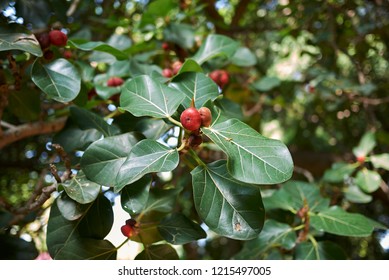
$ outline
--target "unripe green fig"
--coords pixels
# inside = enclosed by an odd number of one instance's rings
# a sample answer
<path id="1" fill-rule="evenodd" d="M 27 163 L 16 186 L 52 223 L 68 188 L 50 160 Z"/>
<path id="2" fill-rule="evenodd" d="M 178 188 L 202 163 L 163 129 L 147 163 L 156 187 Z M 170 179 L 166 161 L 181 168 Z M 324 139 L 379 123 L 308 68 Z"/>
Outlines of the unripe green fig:
<path id="1" fill-rule="evenodd" d="M 201 118 L 200 114 L 196 108 L 190 107 L 183 111 L 180 117 L 180 121 L 184 128 L 191 131 L 195 131 L 199 129 L 201 125 Z"/>

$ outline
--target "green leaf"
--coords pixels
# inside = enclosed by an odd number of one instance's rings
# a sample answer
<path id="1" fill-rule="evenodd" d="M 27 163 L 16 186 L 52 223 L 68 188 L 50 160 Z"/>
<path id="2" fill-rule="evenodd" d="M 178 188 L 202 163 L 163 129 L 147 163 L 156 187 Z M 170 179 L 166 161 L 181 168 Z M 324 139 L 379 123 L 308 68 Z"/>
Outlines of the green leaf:
<path id="1" fill-rule="evenodd" d="M 189 58 L 185 60 L 178 73 L 179 74 L 186 72 L 194 72 L 203 73 L 203 68 L 194 60 Z"/>
<path id="2" fill-rule="evenodd" d="M 121 204 L 122 208 L 132 216 L 140 213 L 146 206 L 147 201 L 149 197 L 149 192 L 152 181 L 151 176 L 145 176 L 137 181 L 131 184 L 124 187 L 121 192 Z"/>
<path id="3" fill-rule="evenodd" d="M 26 121 L 24 120 L 30 121 L 37 120 L 41 111 L 40 92 L 31 89 L 23 84 L 23 88 L 19 91 L 11 91 L 8 97 L 8 109 L 20 119 Z"/>
<path id="4" fill-rule="evenodd" d="M 176 213 L 163 219 L 158 227 L 159 232 L 164 239 L 170 243 L 176 245 L 180 245 L 188 243 L 198 239 L 206 238 L 206 233 L 201 227 L 201 226 L 191 220 L 184 215 L 179 213 Z"/>
<path id="5" fill-rule="evenodd" d="M 177 149 L 172 149 L 154 140 L 148 139 L 144 139 L 136 144 L 132 149 L 130 155 L 121 167 L 116 179 L 117 183 L 115 187 L 115 192 L 119 192 L 125 185 L 130 184 L 138 180 L 148 173 L 157 172 L 164 172 L 171 171 L 176 168 L 179 162 L 179 155 Z"/>
<path id="6" fill-rule="evenodd" d="M 313 184 L 300 181 L 289 181 L 284 183 L 280 189 L 273 193 L 270 197 L 264 198 L 265 209 L 269 210 L 278 208 L 295 212 L 304 207 L 306 202 L 311 212 L 316 212 L 324 210 L 328 208 L 330 203 L 329 199 L 321 196 L 319 188 Z"/>
<path id="7" fill-rule="evenodd" d="M 365 156 L 371 152 L 374 148 L 376 146 L 375 133 L 373 132 L 368 132 L 364 134 L 359 143 L 358 146 L 353 148 L 353 153 L 356 157 Z"/>
<path id="8" fill-rule="evenodd" d="M 262 259 L 265 253 L 272 248 L 276 247 L 280 247 L 289 250 L 293 249 L 296 244 L 297 239 L 296 232 L 287 224 L 281 223 L 274 220 L 269 219 L 266 220 L 262 231 L 259 236 L 255 239 L 245 242 L 242 249 L 235 257 L 237 259 Z"/>
<path id="9" fill-rule="evenodd" d="M 186 72 L 179 75 L 170 83 L 170 86 L 184 93 L 186 98 L 182 101 L 182 105 L 186 108 L 189 108 L 191 104 L 192 98 L 195 100 L 195 107 L 200 108 L 209 100 L 215 100 L 219 96 L 219 92 L 218 87 L 212 80 L 203 73 L 190 72 Z"/>
<path id="10" fill-rule="evenodd" d="M 38 60 L 35 61 L 32 67 L 32 81 L 44 92 L 51 98 L 57 101 L 65 103 L 65 102 L 69 102 L 76 98 L 81 88 L 81 78 L 77 70 L 68 60 L 60 58 L 55 60 L 48 64 L 43 64 Z"/>
<path id="11" fill-rule="evenodd" d="M 72 199 L 68 196 L 66 192 L 62 192 L 58 197 L 56 200 L 57 205 L 59 210 L 64 218 L 70 221 L 73 221 L 79 219 L 85 212 L 91 206 L 87 205 L 81 204 Z"/>
<path id="12" fill-rule="evenodd" d="M 34 35 L 32 33 L 31 35 L 22 33 L 11 33 L 7 34 L 0 34 L 0 51 L 15 50 L 19 50 L 27 52 L 32 54 L 40 58 L 43 54 L 40 46 L 39 43 Z"/>
<path id="13" fill-rule="evenodd" d="M 180 23 L 175 23 L 171 22 L 164 30 L 164 40 L 168 42 L 171 42 L 176 44 L 184 49 L 191 49 L 193 46 L 195 42 L 195 34 L 193 26 L 188 24 Z"/>
<path id="14" fill-rule="evenodd" d="M 334 206 L 328 209 L 310 217 L 311 226 L 320 231 L 324 231 L 330 233 L 338 235 L 360 237 L 369 236 L 375 228 L 382 228 L 382 225 L 364 216 L 359 214 L 349 213 L 345 211 L 341 208 L 337 206 Z"/>
<path id="15" fill-rule="evenodd" d="M 86 213 L 79 222 L 77 229 L 79 233 L 82 237 L 86 237 L 96 239 L 102 239 L 106 237 L 112 228 L 114 216 L 113 215 L 113 211 L 111 203 L 105 196 L 101 194 L 96 199 Z"/>
<path id="16" fill-rule="evenodd" d="M 163 120 L 161 119 L 145 118 L 137 122 L 134 130 L 139 132 L 143 134 L 146 138 L 150 139 L 157 140 L 161 137 L 162 134 L 166 133 L 172 126 L 173 125 L 168 124 Z"/>
<path id="17" fill-rule="evenodd" d="M 242 67 L 247 67 L 256 65 L 257 61 L 257 59 L 255 55 L 251 50 L 246 47 L 240 47 L 235 53 L 231 60 L 231 62 L 235 65 Z"/>
<path id="18" fill-rule="evenodd" d="M 385 169 L 389 171 L 389 154 L 387 153 L 383 153 L 385 154 L 373 155 L 370 158 L 370 159 L 375 168 L 381 168 Z"/>
<path id="19" fill-rule="evenodd" d="M 244 182 L 256 184 L 275 184 L 283 182 L 289 179 L 293 172 L 293 162 L 288 149 L 281 141 L 267 138 L 263 136 L 246 124 L 236 119 L 231 119 L 222 123 L 218 123 L 208 128 L 202 128 L 203 133 L 207 136 L 225 152 L 228 156 L 228 169 L 231 175 L 236 179 Z"/>
<path id="20" fill-rule="evenodd" d="M 372 171 L 365 168 L 364 168 L 358 172 L 355 179 L 355 183 L 364 191 L 368 193 L 371 193 L 377 190 L 380 186 L 382 180 L 380 175 L 375 171 Z"/>
<path id="21" fill-rule="evenodd" d="M 59 209 L 57 203 L 52 203 L 47 230 L 47 246 L 50 254 L 53 259 L 116 259 L 116 249 L 109 241 L 96 239 L 95 237 L 101 238 L 108 233 L 112 226 L 113 220 L 113 216 L 112 207 L 108 199 L 101 195 L 93 203 L 89 204 L 82 216 L 78 220 L 70 221 L 64 218 Z M 88 223 L 91 223 L 89 228 Z"/>
<path id="22" fill-rule="evenodd" d="M 342 260 L 347 259 L 347 256 L 343 249 L 335 243 L 330 241 L 321 241 L 316 243 L 308 242 L 304 242 L 300 243 L 296 246 L 295 257 L 296 260 Z"/>
<path id="23" fill-rule="evenodd" d="M 157 245 L 152 245 L 147 247 L 140 253 L 136 256 L 135 260 L 179 260 L 178 255 L 174 248 L 167 244 L 161 244 Z"/>
<path id="24" fill-rule="evenodd" d="M 55 260 L 116 260 L 116 248 L 110 241 L 106 240 L 99 240 L 88 238 L 79 238 L 75 239 L 72 239 L 65 244 L 60 253 L 55 256 Z"/>
<path id="25" fill-rule="evenodd" d="M 152 212 L 157 212 L 168 213 L 173 211 L 174 206 L 176 199 L 178 193 L 182 191 L 182 189 L 180 188 L 176 188 L 172 189 L 152 189 L 149 193 L 149 195 L 146 206 L 142 211 L 142 215 L 148 214 Z"/>
<path id="26" fill-rule="evenodd" d="M 264 210 L 260 191 L 258 187 L 235 180 L 228 172 L 225 160 L 220 160 L 204 166 L 198 166 L 191 172 L 192 176 L 193 194 L 196 209 L 201 219 L 214 231 L 219 234 L 230 238 L 242 240 L 247 240 L 255 238 L 261 230 L 264 222 Z"/>
<path id="27" fill-rule="evenodd" d="M 222 97 L 224 98 L 219 98 L 215 100 L 215 105 L 220 108 L 227 118 L 226 120 L 233 118 L 235 118 L 241 120 L 244 118 L 241 105 L 227 98 Z M 221 119 L 220 122 L 222 122 Z"/>
<path id="28" fill-rule="evenodd" d="M 276 77 L 267 77 L 267 76 L 259 80 L 252 84 L 253 87 L 258 90 L 262 92 L 269 91 L 277 87 L 281 84 L 281 81 Z"/>
<path id="29" fill-rule="evenodd" d="M 348 187 L 344 193 L 347 200 L 354 203 L 367 203 L 371 202 L 373 198 L 372 197 L 371 195 L 368 195 L 362 191 L 361 190 L 358 186 L 354 185 L 352 185 Z"/>
<path id="30" fill-rule="evenodd" d="M 98 51 L 108 53 L 114 56 L 119 60 L 124 60 L 128 59 L 128 55 L 118 49 L 111 46 L 103 42 L 96 42 L 76 43 L 75 41 L 69 40 L 68 43 L 69 46 L 85 51 L 93 51 L 91 50 Z"/>
<path id="31" fill-rule="evenodd" d="M 107 186 L 115 186 L 116 178 L 122 165 L 127 159 L 133 146 L 141 140 L 143 136 L 139 134 L 131 132 L 131 133 L 122 134 L 117 136 L 108 137 L 98 140 L 90 145 L 81 158 L 81 167 L 87 178 L 92 181 Z"/>
<path id="32" fill-rule="evenodd" d="M 148 4 L 145 11 L 143 12 L 142 17 L 140 24 L 140 28 L 142 28 L 149 24 L 154 25 L 156 19 L 158 18 L 167 16 L 169 12 L 177 6 L 177 2 L 170 0 L 155 0 Z"/>
<path id="33" fill-rule="evenodd" d="M 231 58 L 237 50 L 239 46 L 238 42 L 230 38 L 223 35 L 211 34 L 206 39 L 200 47 L 196 54 L 191 58 L 194 60 L 200 65 L 209 60 L 215 57 L 221 56 Z"/>
<path id="34" fill-rule="evenodd" d="M 39 253 L 34 242 L 29 242 L 17 236 L 13 235 L 6 234 L 0 233 L 0 248 L 1 246 L 0 255 L 0 260 L 33 260 L 37 257 Z"/>
<path id="35" fill-rule="evenodd" d="M 339 163 L 334 163 L 331 167 L 331 169 L 326 170 L 323 176 L 323 180 L 330 183 L 341 183 L 353 173 L 357 166 L 354 164 L 349 164 L 342 162 L 337 162 Z"/>
<path id="36" fill-rule="evenodd" d="M 82 170 L 69 181 L 63 183 L 62 185 L 65 191 L 69 196 L 69 197 L 82 204 L 86 204 L 91 202 L 95 200 L 99 193 L 100 192 L 101 186 L 87 179 L 85 175 Z"/>
<path id="37" fill-rule="evenodd" d="M 103 136 L 102 133 L 97 130 L 92 128 L 90 129 L 82 130 L 74 125 L 70 125 L 65 127 L 65 128 L 55 135 L 53 139 L 53 143 L 59 144 L 63 147 L 65 151 L 69 153 L 74 151 L 78 149 L 83 150 L 89 145 L 94 142 L 98 140 Z M 77 139 L 77 141 L 74 140 Z"/>
<path id="38" fill-rule="evenodd" d="M 142 75 L 130 80 L 124 84 L 120 98 L 120 103 L 123 109 L 128 111 L 135 116 L 149 116 L 159 118 L 165 118 L 169 117 L 175 113 L 178 107 L 185 98 L 184 94 L 177 90 L 160 83 L 146 75 Z"/>
<path id="39" fill-rule="evenodd" d="M 73 121 L 83 130 L 90 129 L 94 128 L 101 132 L 105 137 L 112 136 L 119 133 L 121 131 L 117 127 L 113 125 L 109 125 L 102 117 L 92 112 L 82 108 L 76 106 L 72 106 L 70 109 L 70 115 Z"/>

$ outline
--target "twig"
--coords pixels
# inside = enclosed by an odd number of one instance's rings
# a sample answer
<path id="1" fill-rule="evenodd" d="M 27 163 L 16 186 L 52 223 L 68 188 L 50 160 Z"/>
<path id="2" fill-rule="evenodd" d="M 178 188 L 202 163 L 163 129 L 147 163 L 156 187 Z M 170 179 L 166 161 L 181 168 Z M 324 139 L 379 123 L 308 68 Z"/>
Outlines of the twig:
<path id="1" fill-rule="evenodd" d="M 68 117 L 62 117 L 53 121 L 43 122 L 34 122 L 21 125 L 17 126 L 14 128 L 3 132 L 3 135 L 0 136 L 0 149 L 1 149 L 10 144 L 25 138 L 32 136 L 41 135 L 56 132 L 62 130 Z"/>
<path id="2" fill-rule="evenodd" d="M 314 183 L 314 178 L 312 174 L 312 173 L 305 169 L 297 166 L 294 166 L 294 171 L 297 173 L 302 174 L 306 179 L 307 177 L 308 182 L 312 183 L 313 181 Z"/>

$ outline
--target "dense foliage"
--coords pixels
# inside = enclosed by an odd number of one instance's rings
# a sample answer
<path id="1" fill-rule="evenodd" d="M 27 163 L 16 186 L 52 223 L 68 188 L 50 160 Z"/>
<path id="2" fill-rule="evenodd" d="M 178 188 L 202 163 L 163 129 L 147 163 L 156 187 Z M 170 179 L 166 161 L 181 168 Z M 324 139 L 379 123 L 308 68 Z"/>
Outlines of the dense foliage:
<path id="1" fill-rule="evenodd" d="M 384 1 L 245 1 L 156 0 L 152 1 L 32 1 L 20 0 L 1 3 L 0 50 L 0 241 L 2 259 L 25 259 L 44 258 L 47 251 L 52 259 L 118 259 L 136 247 L 134 259 L 384 259 L 388 257 L 389 193 L 389 122 L 388 118 L 389 62 L 389 5 Z"/>

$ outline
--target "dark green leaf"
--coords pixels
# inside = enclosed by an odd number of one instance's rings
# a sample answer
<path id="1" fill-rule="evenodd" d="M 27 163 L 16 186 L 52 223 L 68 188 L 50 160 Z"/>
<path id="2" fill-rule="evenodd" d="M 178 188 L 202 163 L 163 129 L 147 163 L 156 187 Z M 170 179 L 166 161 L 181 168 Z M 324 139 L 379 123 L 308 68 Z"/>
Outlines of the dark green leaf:
<path id="1" fill-rule="evenodd" d="M 51 98 L 57 101 L 65 103 L 71 101 L 76 98 L 81 88 L 81 78 L 77 70 L 68 60 L 60 58 L 48 64 L 43 64 L 38 60 L 34 62 L 32 69 L 32 81 L 44 92 Z"/>
<path id="2" fill-rule="evenodd" d="M 165 41 L 174 43 L 178 45 L 184 49 L 191 49 L 193 46 L 195 42 L 195 34 L 193 26 L 187 24 L 181 23 L 175 23 L 171 22 L 164 30 L 164 37 Z"/>
<path id="3" fill-rule="evenodd" d="M 191 220 L 182 214 L 176 213 L 163 219 L 158 227 L 159 232 L 164 239 L 170 243 L 175 245 L 179 245 L 188 243 L 198 239 L 206 238 L 206 233 L 201 227 L 201 226 Z"/>
<path id="4" fill-rule="evenodd" d="M 141 133 L 148 139 L 158 140 L 162 135 L 164 133 L 170 129 L 173 126 L 168 124 L 163 120 L 161 119 L 145 118 L 136 123 L 135 130 L 135 131 L 139 131 Z"/>
<path id="5" fill-rule="evenodd" d="M 184 98 L 184 94 L 177 90 L 160 83 L 148 76 L 144 75 L 145 76 L 139 76 L 125 83 L 120 98 L 120 103 L 123 109 L 128 111 L 135 116 L 149 116 L 159 118 L 164 118 L 169 117 L 174 114 Z"/>
<path id="6" fill-rule="evenodd" d="M 278 208 L 295 212 L 304 207 L 306 202 L 311 212 L 316 212 L 324 210 L 328 208 L 330 203 L 329 199 L 321 196 L 319 188 L 313 184 L 300 181 L 288 181 L 282 185 L 282 188 L 273 193 L 270 197 L 264 199 L 265 208 L 268 210 Z"/>
<path id="7" fill-rule="evenodd" d="M 116 250 L 110 242 L 102 240 L 90 238 L 96 236 L 101 237 L 108 232 L 112 226 L 113 218 L 112 207 L 109 201 L 103 196 L 101 196 L 92 203 L 87 205 L 87 207 L 80 218 L 74 221 L 70 221 L 64 218 L 59 209 L 57 203 L 52 203 L 47 230 L 47 246 L 50 254 L 53 259 L 109 259 L 116 258 Z M 82 230 L 79 230 L 82 222 Z M 87 223 L 93 223 L 89 227 Z M 97 228 L 93 229 L 94 225 Z"/>
<path id="8" fill-rule="evenodd" d="M 179 155 L 177 149 L 172 149 L 154 140 L 148 139 L 144 139 L 136 144 L 132 149 L 130 155 L 121 167 L 116 179 L 115 192 L 119 192 L 124 186 L 132 183 L 138 180 L 148 173 L 157 172 L 164 172 L 171 171 L 176 168 L 179 162 Z"/>
<path id="9" fill-rule="evenodd" d="M 152 245 L 145 248 L 141 253 L 136 256 L 135 260 L 179 260 L 178 255 L 174 248 L 167 244 L 161 244 L 157 245 Z"/>
<path id="10" fill-rule="evenodd" d="M 147 201 L 149 197 L 149 190 L 151 185 L 152 179 L 151 181 L 151 176 L 145 176 L 137 181 L 131 184 L 124 187 L 121 192 L 121 204 L 122 208 L 132 216 L 140 213 L 146 206 Z"/>
<path id="11" fill-rule="evenodd" d="M 109 186 L 114 186 L 116 181 L 117 176 L 121 167 L 128 157 L 133 146 L 140 141 L 144 137 L 139 134 L 133 132 L 105 138 L 97 141 L 90 145 L 81 158 L 81 167 L 88 179 L 99 184 Z"/>
<path id="12" fill-rule="evenodd" d="M 186 72 L 179 75 L 170 83 L 170 86 L 176 89 L 185 94 L 185 98 L 182 102 L 182 104 L 185 108 L 189 108 L 191 104 L 192 98 L 194 99 L 196 108 L 200 108 L 209 100 L 215 100 L 219 95 L 219 91 L 217 85 L 208 77 L 202 73 L 190 72 Z"/>
<path id="13" fill-rule="evenodd" d="M 177 195 L 182 189 L 180 188 L 177 188 L 173 189 L 161 189 L 163 190 L 157 189 L 153 189 L 150 191 L 148 200 L 146 206 L 143 210 L 142 212 L 144 215 L 148 213 L 156 211 L 157 212 L 167 213 L 173 211 L 173 210 Z"/>
<path id="14" fill-rule="evenodd" d="M 209 60 L 215 57 L 221 56 L 224 57 L 231 58 L 237 50 L 239 46 L 238 42 L 230 38 L 223 35 L 212 34 L 207 37 L 205 41 L 200 47 L 196 54 L 191 58 L 194 60 L 200 65 Z"/>
<path id="15" fill-rule="evenodd" d="M 115 48 L 103 42 L 89 42 L 77 44 L 77 43 L 71 40 L 68 41 L 69 46 L 85 51 L 91 51 L 93 50 L 108 53 L 114 56 L 119 60 L 124 60 L 128 59 L 128 55 L 118 49 Z"/>
<path id="16" fill-rule="evenodd" d="M 20 119 L 26 121 L 32 121 L 38 119 L 40 112 L 40 96 L 39 92 L 33 90 L 27 87 L 23 87 L 21 91 L 13 91 L 9 93 L 8 100 L 8 107 L 10 111 L 14 114 Z"/>
<path id="17" fill-rule="evenodd" d="M 114 125 L 110 125 L 100 116 L 90 111 L 74 106 L 70 107 L 70 114 L 73 120 L 80 128 L 84 130 L 94 128 L 101 132 L 105 137 L 110 136 L 116 135 L 120 132 L 118 128 Z"/>
<path id="18" fill-rule="evenodd" d="M 255 238 L 261 230 L 264 222 L 264 211 L 260 191 L 258 187 L 238 181 L 231 177 L 227 170 L 225 159 L 203 166 L 199 166 L 191 172 L 192 176 L 193 194 L 196 209 L 200 217 L 212 230 L 221 235 L 235 239 L 246 240 Z"/>
<path id="19" fill-rule="evenodd" d="M 101 188 L 101 186 L 87 179 L 85 175 L 82 170 L 69 181 L 63 183 L 62 185 L 65 191 L 69 197 L 81 204 L 86 204 L 91 202 L 95 200 L 99 193 Z"/>
<path id="20" fill-rule="evenodd" d="M 66 193 L 62 192 L 58 197 L 56 200 L 57 206 L 59 210 L 64 218 L 70 221 L 73 221 L 78 219 L 84 214 L 87 209 L 89 209 L 89 205 L 84 205 L 77 202 L 69 197 Z"/>
<path id="21" fill-rule="evenodd" d="M 78 231 L 82 237 L 86 237 L 96 239 L 102 239 L 106 237 L 110 231 L 112 227 L 113 223 L 113 211 L 111 203 L 104 195 L 99 195 L 92 205 L 85 214 L 79 222 L 78 227 Z"/>
<path id="22" fill-rule="evenodd" d="M 16 236 L 3 234 L 0 234 L 0 260 L 32 260 L 37 257 L 39 253 L 34 242 L 28 242 Z"/>
<path id="23" fill-rule="evenodd" d="M 98 140 L 102 137 L 102 133 L 95 129 L 90 129 L 82 130 L 74 125 L 70 125 L 58 133 L 54 136 L 53 143 L 59 144 L 63 147 L 65 151 L 69 153 L 74 151 L 78 149 L 84 150 L 89 144 L 94 142 Z M 77 141 L 74 140 L 77 139 Z"/>
<path id="24" fill-rule="evenodd" d="M 275 184 L 283 182 L 289 179 L 293 172 L 293 162 L 288 149 L 281 141 L 267 138 L 263 136 L 246 124 L 236 119 L 232 119 L 222 123 L 218 123 L 209 127 L 202 128 L 203 133 L 207 136 L 225 152 L 228 156 L 228 169 L 231 175 L 236 179 L 244 182 L 256 184 Z"/>
<path id="25" fill-rule="evenodd" d="M 296 233 L 288 224 L 280 223 L 274 220 L 266 220 L 262 231 L 259 236 L 255 239 L 248 241 L 244 242 L 243 249 L 234 257 L 237 259 L 262 259 L 265 253 L 272 248 L 276 247 L 280 247 L 289 250 L 293 249 L 296 244 L 297 238 Z"/>
<path id="26" fill-rule="evenodd" d="M 77 238 L 69 240 L 63 248 L 60 253 L 56 255 L 55 259 L 58 260 L 116 260 L 116 249 L 114 245 L 110 241 L 106 240 L 99 240 L 88 238 Z"/>
<path id="27" fill-rule="evenodd" d="M 43 54 L 40 46 L 39 43 L 36 38 L 33 34 L 30 35 L 22 33 L 11 33 L 7 34 L 0 34 L 0 51 L 15 50 L 19 50 L 23 51 L 28 52 L 36 56 L 41 57 Z"/>
<path id="28" fill-rule="evenodd" d="M 305 242 L 299 243 L 296 247 L 295 255 L 295 259 L 300 260 L 342 260 L 347 259 L 347 256 L 342 248 L 335 243 L 328 241 L 322 241 L 315 243 L 309 242 Z"/>
<path id="29" fill-rule="evenodd" d="M 320 231 L 324 231 L 330 233 L 338 235 L 347 236 L 353 236 L 358 237 L 369 236 L 373 232 L 374 228 L 384 228 L 380 224 L 360 214 L 349 213 L 345 211 L 341 208 L 337 206 L 334 206 L 328 209 L 310 217 L 311 226 Z"/>

